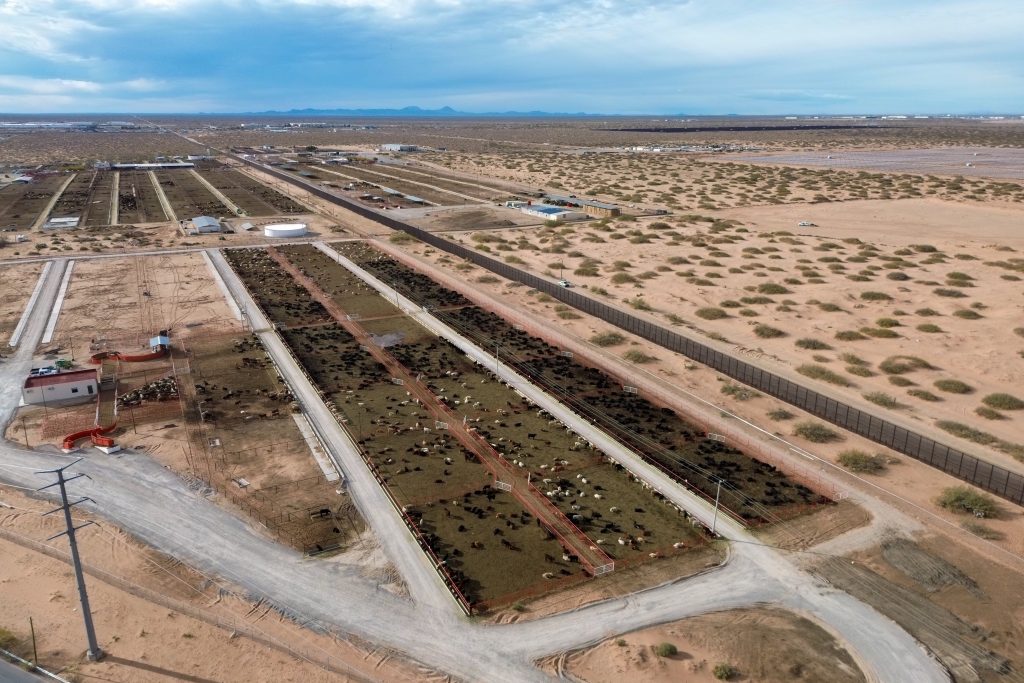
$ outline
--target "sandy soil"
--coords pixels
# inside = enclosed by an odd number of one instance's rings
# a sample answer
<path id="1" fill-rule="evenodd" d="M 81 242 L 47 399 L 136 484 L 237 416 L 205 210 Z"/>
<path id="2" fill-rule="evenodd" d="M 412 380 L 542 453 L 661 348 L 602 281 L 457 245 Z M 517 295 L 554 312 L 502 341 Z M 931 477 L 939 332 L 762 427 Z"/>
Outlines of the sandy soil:
<path id="1" fill-rule="evenodd" d="M 31 264 L 7 265 L 0 267 L 0 289 L 4 294 L 0 301 L 0 354 L 4 354 L 9 350 L 7 344 L 24 311 L 25 307 L 38 280 L 43 265 L 36 263 Z"/>
<path id="2" fill-rule="evenodd" d="M 1013 236 L 1024 211 L 926 200 L 866 202 L 735 210 L 719 214 L 722 219 L 739 214 L 750 220 L 743 227 L 673 220 L 545 229 L 529 235 L 516 230 L 460 235 L 455 239 L 525 263 L 532 270 L 557 278 L 561 273 L 595 293 L 648 314 L 663 324 L 679 324 L 735 353 L 756 358 L 775 371 L 815 384 L 796 369 L 820 365 L 849 385 L 821 384 L 828 390 L 878 413 L 888 409 L 877 401 L 896 403 L 893 413 L 918 429 L 931 429 L 937 436 L 1007 467 L 1023 470 L 1024 446 L 1024 411 L 1008 410 L 980 416 L 983 398 L 993 393 L 1018 393 L 1022 375 L 1018 364 L 1010 362 L 1024 346 L 1018 327 L 1024 316 L 1024 289 L 1016 272 L 1024 267 L 1011 243 L 1024 244 L 1024 238 Z M 980 447 L 934 428 L 939 420 L 963 423 L 1004 440 L 1006 446 Z M 932 365 L 895 378 L 884 371 L 883 360 L 912 355 Z M 524 295 L 522 300 L 529 310 L 559 314 L 565 324 L 573 325 L 570 314 L 547 302 Z M 890 232 L 873 240 L 861 226 L 876 223 L 881 212 Z M 934 383 L 952 379 L 967 383 L 968 393 L 945 392 Z M 811 214 L 822 228 L 796 228 L 797 219 Z M 773 231 L 815 230 L 815 235 L 785 236 Z M 984 226 L 985 238 L 971 239 L 974 225 Z M 802 348 L 795 343 L 806 338 L 818 343 L 818 348 Z M 773 339 L 759 336 L 764 327 L 779 331 Z M 842 340 L 841 333 L 856 333 L 856 339 Z M 822 305 L 839 307 L 826 313 Z M 933 226 L 923 235 L 921 225 Z"/>
<path id="3" fill-rule="evenodd" d="M 200 253 L 166 255 L 77 261 L 53 339 L 66 351 L 73 347 L 75 359 L 84 360 L 89 355 L 91 340 L 105 338 L 129 344 L 136 336 L 139 340 L 135 346 L 115 349 L 128 352 L 142 348 L 150 336 L 163 329 L 170 330 L 172 339 L 220 331 L 226 325 L 232 325 L 234 320 Z"/>
<path id="4" fill-rule="evenodd" d="M 1020 591 L 1020 573 L 992 562 L 943 536 L 928 535 L 913 540 L 895 537 L 884 538 L 881 544 L 846 558 L 822 559 L 815 563 L 820 574 L 901 624 L 939 657 L 959 681 L 994 681 L 1019 679 L 1021 646 L 1024 641 L 1024 604 Z M 1010 678 L 1004 669 L 1007 659 L 1010 663 Z"/>
<path id="5" fill-rule="evenodd" d="M 176 561 L 146 549 L 118 530 L 101 523 L 79 532 L 79 543 L 84 562 L 123 580 L 161 594 L 171 602 L 157 605 L 93 576 L 86 577 L 99 643 L 109 656 L 100 663 L 88 663 L 84 657 L 85 641 L 70 565 L 4 539 L 0 539 L 0 585 L 5 598 L 0 604 L 0 624 L 22 638 L 21 653 L 27 653 L 29 615 L 34 619 L 41 664 L 51 670 L 62 670 L 69 680 L 150 681 L 182 680 L 201 681 L 327 681 L 352 680 L 227 628 L 222 628 L 167 606 L 181 604 L 183 609 L 198 610 L 210 620 L 220 619 L 316 657 L 330 657 L 340 665 L 359 671 L 366 679 L 396 681 L 422 680 L 420 673 L 379 652 L 362 649 L 344 641 L 299 628 L 276 613 L 230 592 L 230 586 L 214 584 Z M 5 487 L 0 489 L 0 528 L 34 540 L 56 533 L 59 519 L 39 516 L 50 504 L 30 499 Z M 49 543 L 56 549 L 66 550 L 66 542 L 61 539 Z"/>
<path id="6" fill-rule="evenodd" d="M 405 246 L 400 250 L 427 264 L 439 264 L 453 276 L 445 284 L 459 289 L 478 302 L 496 301 L 508 307 L 502 314 L 511 313 L 512 319 L 551 341 L 560 339 L 562 347 L 633 374 L 631 381 L 657 396 L 670 397 L 673 408 L 715 429 L 739 430 L 738 437 L 748 440 L 740 447 L 779 450 L 779 445 L 730 418 L 723 418 L 722 409 L 835 464 L 841 451 L 852 450 L 884 454 L 890 463 L 883 473 L 858 479 L 844 474 L 845 485 L 877 495 L 880 490 L 892 493 L 894 501 L 915 517 L 927 512 L 923 518 L 968 543 L 974 551 L 1004 561 L 986 542 L 957 529 L 961 524 L 978 521 L 941 510 L 933 502 L 941 489 L 962 483 L 926 465 L 849 433 L 834 443 L 813 443 L 793 435 L 793 426 L 809 417 L 779 400 L 761 395 L 749 398 L 721 391 L 732 384 L 716 372 L 631 335 L 625 335 L 622 344 L 602 349 L 586 340 L 609 329 L 606 324 L 588 317 L 568 319 L 560 316 L 556 306 L 528 295 L 524 287 L 511 286 L 504 280 L 491 281 L 478 267 L 463 268 L 454 259 L 431 249 L 425 257 L 423 247 Z M 993 543 L 1016 554 L 1024 556 L 1024 514 L 1013 505 L 1004 505 L 1002 517 L 982 523 L 996 534 Z M 788 453 L 786 471 L 800 471 L 811 487 L 818 488 L 816 468 Z M 626 349 L 654 356 L 657 360 L 638 365 L 625 363 L 621 356 Z M 777 410 L 787 410 L 792 417 L 779 421 L 768 417 Z M 747 359 L 756 360 L 764 356 L 747 354 Z M 398 245 L 387 245 L 397 251 Z"/>
<path id="7" fill-rule="evenodd" d="M 639 631 L 601 643 L 592 648 L 568 656 L 563 665 L 570 673 L 589 683 L 616 682 L 626 680 L 642 680 L 654 683 L 674 681 L 712 682 L 718 680 L 713 673 L 717 664 L 729 664 L 737 671 L 729 680 L 758 682 L 829 681 L 847 683 L 864 680 L 852 657 L 825 630 L 806 619 L 778 609 L 730 611 L 706 615 Z M 677 646 L 678 654 L 659 658 L 654 648 L 662 642 Z"/>

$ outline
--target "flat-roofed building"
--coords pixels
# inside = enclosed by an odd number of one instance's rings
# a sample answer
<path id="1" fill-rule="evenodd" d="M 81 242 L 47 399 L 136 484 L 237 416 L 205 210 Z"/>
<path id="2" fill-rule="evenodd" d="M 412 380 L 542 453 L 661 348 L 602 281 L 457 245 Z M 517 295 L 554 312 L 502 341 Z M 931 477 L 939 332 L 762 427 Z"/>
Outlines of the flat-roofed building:
<path id="1" fill-rule="evenodd" d="M 84 369 L 33 375 L 26 379 L 22 392 L 22 398 L 25 404 L 32 405 L 39 405 L 75 399 L 85 399 L 95 396 L 98 390 L 97 373 L 95 369 Z"/>

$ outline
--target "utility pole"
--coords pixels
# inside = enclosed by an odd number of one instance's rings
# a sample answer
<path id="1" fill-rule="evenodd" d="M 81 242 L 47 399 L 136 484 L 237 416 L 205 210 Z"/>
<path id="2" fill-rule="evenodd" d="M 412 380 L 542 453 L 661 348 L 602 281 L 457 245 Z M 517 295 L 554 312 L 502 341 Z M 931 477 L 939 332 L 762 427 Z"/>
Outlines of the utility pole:
<path id="1" fill-rule="evenodd" d="M 47 541 L 52 540 L 64 535 L 68 537 L 72 561 L 74 569 L 88 643 L 87 657 L 91 661 L 99 661 L 104 654 L 97 644 L 83 573 L 76 540 L 75 531 L 93 523 L 90 521 L 78 527 L 74 526 L 70 508 L 92 498 L 84 497 L 74 502 L 69 503 L 66 488 L 67 483 L 88 475 L 80 473 L 66 479 L 64 473 L 66 469 L 80 462 L 82 457 L 62 467 L 52 470 L 36 472 L 39 474 L 53 474 L 57 475 L 57 481 L 37 490 L 42 491 L 58 485 L 60 492 L 62 505 L 44 514 L 45 516 L 59 511 L 63 512 L 66 530 L 51 537 Z"/>
<path id="2" fill-rule="evenodd" d="M 722 481 L 720 478 L 718 481 L 718 488 L 715 493 L 715 516 L 711 523 L 711 535 L 715 537 L 715 529 L 718 525 L 718 502 L 722 495 Z"/>
<path id="3" fill-rule="evenodd" d="M 717 485 L 713 523 L 711 531 L 712 535 L 716 535 L 717 515 L 718 517 L 719 504 L 722 480 L 719 478 L 717 481 Z"/>

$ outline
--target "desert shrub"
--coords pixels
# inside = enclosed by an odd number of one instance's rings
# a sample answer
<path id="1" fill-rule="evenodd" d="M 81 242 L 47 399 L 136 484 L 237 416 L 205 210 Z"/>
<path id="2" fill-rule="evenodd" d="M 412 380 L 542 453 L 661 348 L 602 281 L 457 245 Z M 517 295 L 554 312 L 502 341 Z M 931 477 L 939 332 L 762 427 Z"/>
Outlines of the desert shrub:
<path id="1" fill-rule="evenodd" d="M 840 464 L 855 473 L 877 474 L 885 470 L 886 463 L 886 457 L 880 454 L 869 454 L 865 452 L 857 450 L 850 450 L 841 452 L 838 459 Z"/>
<path id="2" fill-rule="evenodd" d="M 591 337 L 589 341 L 594 344 L 601 347 L 607 347 L 617 345 L 623 343 L 625 339 L 624 335 L 614 331 L 607 332 L 599 333 Z"/>
<path id="3" fill-rule="evenodd" d="M 774 303 L 774 300 L 769 297 L 763 296 L 756 296 L 752 297 L 741 297 L 740 301 L 744 304 L 751 305 L 764 305 Z"/>
<path id="4" fill-rule="evenodd" d="M 754 327 L 754 332 L 757 337 L 765 339 L 785 337 L 787 333 L 777 328 L 762 324 L 759 324 Z"/>
<path id="5" fill-rule="evenodd" d="M 844 353 L 840 355 L 840 359 L 846 363 L 850 365 L 863 366 L 867 366 L 868 362 L 856 355 L 851 353 Z"/>
<path id="6" fill-rule="evenodd" d="M 887 274 L 887 279 L 898 281 L 906 281 L 911 279 L 909 275 L 901 271 L 894 271 Z"/>
<path id="7" fill-rule="evenodd" d="M 982 403 L 991 408 L 1003 410 L 1020 410 L 1024 409 L 1024 401 L 1014 396 L 1004 393 L 994 393 L 986 396 L 982 399 Z"/>
<path id="8" fill-rule="evenodd" d="M 968 394 L 974 391 L 971 386 L 959 380 L 953 379 L 942 379 L 934 382 L 934 386 L 940 390 L 948 393 L 959 394 Z"/>
<path id="9" fill-rule="evenodd" d="M 905 374 L 920 369 L 935 369 L 932 365 L 923 359 L 912 356 L 892 356 L 879 363 L 879 369 L 886 374 L 896 375 Z"/>
<path id="10" fill-rule="evenodd" d="M 954 311 L 953 315 L 959 318 L 969 320 L 976 320 L 985 317 L 978 313 L 974 310 L 968 309 L 962 309 L 960 310 Z"/>
<path id="11" fill-rule="evenodd" d="M 979 406 L 974 411 L 976 414 L 983 418 L 991 420 L 1003 420 L 1007 419 L 1003 414 L 993 409 L 986 406 Z"/>
<path id="12" fill-rule="evenodd" d="M 929 323 L 924 323 L 926 324 L 921 324 L 916 327 L 917 331 L 928 333 L 940 333 L 944 331 L 937 325 Z"/>
<path id="13" fill-rule="evenodd" d="M 633 363 L 640 364 L 645 364 L 657 360 L 657 357 L 646 354 L 638 350 L 632 349 L 623 354 L 623 358 Z"/>
<path id="14" fill-rule="evenodd" d="M 11 651 L 17 647 L 19 643 L 18 637 L 12 632 L 6 628 L 0 627 L 0 649 Z"/>
<path id="15" fill-rule="evenodd" d="M 968 513 L 980 518 L 993 518 L 998 516 L 1000 508 L 997 502 L 989 495 L 975 491 L 965 486 L 953 486 L 943 490 L 935 502 L 942 508 L 958 513 Z"/>
<path id="16" fill-rule="evenodd" d="M 622 284 L 635 283 L 639 280 L 633 276 L 627 273 L 623 272 L 616 272 L 611 278 L 611 282 L 614 284 Z"/>
<path id="17" fill-rule="evenodd" d="M 819 340 L 811 338 L 801 338 L 794 343 L 799 348 L 811 350 L 830 350 L 833 348 L 828 344 Z"/>
<path id="18" fill-rule="evenodd" d="M 1019 328 L 1014 328 L 1013 332 L 1019 336 L 1024 337 L 1024 327 L 1017 327 Z"/>
<path id="19" fill-rule="evenodd" d="M 719 303 L 722 308 L 740 308 L 743 306 L 740 302 L 733 300 L 726 300 Z"/>
<path id="20" fill-rule="evenodd" d="M 763 283 L 756 288 L 759 294 L 773 295 L 786 294 L 790 293 L 790 290 L 783 286 L 775 283 Z"/>
<path id="21" fill-rule="evenodd" d="M 927 317 L 932 317 L 942 315 L 937 311 L 930 308 L 923 308 L 916 311 L 915 310 L 915 314 L 920 316 Z"/>
<path id="22" fill-rule="evenodd" d="M 574 276 L 589 277 L 596 277 L 599 275 L 599 271 L 597 267 L 589 264 L 585 265 L 581 265 L 573 271 Z"/>
<path id="23" fill-rule="evenodd" d="M 892 297 L 886 293 L 874 291 L 866 291 L 861 293 L 860 298 L 866 301 L 891 301 Z"/>
<path id="24" fill-rule="evenodd" d="M 960 526 L 970 533 L 986 540 L 1003 540 L 1004 534 L 985 525 L 974 521 L 964 521 Z"/>
<path id="25" fill-rule="evenodd" d="M 822 303 L 818 304 L 819 309 L 825 312 L 837 312 L 843 310 L 840 306 L 836 304 L 827 302 Z"/>
<path id="26" fill-rule="evenodd" d="M 720 308 L 710 307 L 704 307 L 695 311 L 696 316 L 706 320 L 716 320 L 728 317 L 728 315 L 726 311 Z"/>
<path id="27" fill-rule="evenodd" d="M 902 406 L 895 398 L 883 392 L 871 392 L 863 394 L 863 398 L 870 402 L 885 408 L 894 409 L 902 408 Z"/>
<path id="28" fill-rule="evenodd" d="M 896 327 L 900 326 L 900 322 L 897 319 L 885 317 L 887 318 L 880 318 L 876 321 L 876 325 L 881 328 L 889 328 Z"/>
<path id="29" fill-rule="evenodd" d="M 859 332 L 854 330 L 847 330 L 843 331 L 840 331 L 835 334 L 835 339 L 842 341 L 858 341 L 867 339 L 867 337 Z"/>
<path id="30" fill-rule="evenodd" d="M 967 274 L 962 272 L 954 271 L 946 275 L 947 279 L 957 281 L 972 281 L 975 279 Z"/>
<path id="31" fill-rule="evenodd" d="M 749 308 L 743 308 L 738 311 L 738 314 L 744 317 L 756 317 L 760 314 L 757 311 Z"/>
<path id="32" fill-rule="evenodd" d="M 913 389 L 906 392 L 911 396 L 929 402 L 938 402 L 942 401 L 942 398 L 928 391 L 921 389 Z"/>
<path id="33" fill-rule="evenodd" d="M 794 434 L 814 443 L 825 443 L 839 441 L 843 438 L 841 434 L 822 423 L 810 421 L 798 423 L 794 429 Z"/>
<path id="34" fill-rule="evenodd" d="M 851 382 L 844 377 L 833 371 L 821 365 L 809 364 L 806 364 L 796 367 L 797 372 L 808 377 L 830 383 L 839 386 L 846 387 L 853 386 Z"/>
<path id="35" fill-rule="evenodd" d="M 968 296 L 961 291 L 956 289 L 940 288 L 936 288 L 932 292 L 938 296 L 949 298 L 964 298 Z"/>
<path id="36" fill-rule="evenodd" d="M 727 681 L 733 679 L 738 674 L 738 670 L 730 664 L 724 663 L 717 663 L 712 670 L 713 676 L 718 680 Z"/>
<path id="37" fill-rule="evenodd" d="M 663 642 L 654 647 L 655 654 L 660 657 L 670 657 L 678 654 L 678 649 L 673 643 Z"/>
<path id="38" fill-rule="evenodd" d="M 861 333 L 870 337 L 877 338 L 898 338 L 900 335 L 892 329 L 882 328 L 870 328 L 866 327 L 859 329 Z"/>
<path id="39" fill-rule="evenodd" d="M 875 376 L 876 373 L 866 366 L 850 365 L 851 366 L 846 366 L 845 371 L 850 374 L 861 377 L 870 377 Z"/>
<path id="40" fill-rule="evenodd" d="M 644 299 L 638 296 L 633 299 L 626 300 L 626 302 L 633 308 L 637 310 L 644 311 L 652 311 L 653 309 Z"/>
<path id="41" fill-rule="evenodd" d="M 563 310 L 557 312 L 557 316 L 561 319 L 570 320 L 580 319 L 582 316 L 571 310 Z"/>
<path id="42" fill-rule="evenodd" d="M 483 284 L 491 284 L 496 283 L 501 281 L 501 279 L 495 276 L 491 275 L 482 275 L 476 278 L 476 282 Z"/>
<path id="43" fill-rule="evenodd" d="M 936 426 L 953 435 L 983 445 L 989 445 L 997 443 L 999 439 L 992 435 L 981 431 L 962 423 L 946 420 L 936 421 Z"/>
<path id="44" fill-rule="evenodd" d="M 769 419 L 776 421 L 786 421 L 794 418 L 796 414 L 784 409 L 776 409 L 769 412 L 768 415 Z"/>
<path id="45" fill-rule="evenodd" d="M 747 386 L 731 382 L 726 382 L 721 388 L 721 393 L 737 399 L 737 400 L 744 401 L 761 396 L 758 392 Z"/>

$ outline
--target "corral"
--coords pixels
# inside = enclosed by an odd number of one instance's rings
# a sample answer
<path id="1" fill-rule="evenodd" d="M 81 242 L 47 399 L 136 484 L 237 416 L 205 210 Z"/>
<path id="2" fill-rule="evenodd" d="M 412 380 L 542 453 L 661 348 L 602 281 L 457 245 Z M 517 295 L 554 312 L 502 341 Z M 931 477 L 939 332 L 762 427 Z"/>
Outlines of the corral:
<path id="1" fill-rule="evenodd" d="M 36 175 L 32 182 L 26 184 L 18 183 L 0 189 L 0 230 L 30 230 L 53 196 L 67 179 L 66 175 L 56 174 Z"/>
<path id="2" fill-rule="evenodd" d="M 288 197 L 273 189 L 234 169 L 210 164 L 202 164 L 198 172 L 206 180 L 223 193 L 249 216 L 270 216 L 309 213 L 307 209 Z"/>
<path id="3" fill-rule="evenodd" d="M 150 176 L 144 171 L 131 170 L 119 172 L 119 222 L 127 224 L 134 223 L 142 223 L 159 222 L 168 220 L 154 189 Z"/>
<path id="4" fill-rule="evenodd" d="M 722 481 L 721 505 L 750 522 L 763 523 L 791 517 L 829 501 L 801 484 L 794 483 L 772 465 L 758 461 L 707 434 L 706 430 L 685 420 L 671 410 L 654 405 L 638 395 L 624 390 L 627 380 L 610 376 L 607 372 L 584 365 L 540 339 L 531 336 L 493 314 L 471 305 L 461 296 L 363 244 L 353 243 L 338 246 L 339 250 L 413 300 L 433 310 L 435 315 L 484 348 L 495 349 L 501 360 L 549 391 L 679 480 L 711 499 L 715 498 L 718 482 Z M 460 308 L 444 311 L 455 304 Z"/>
<path id="5" fill-rule="evenodd" d="M 327 313 L 288 277 L 288 271 L 261 251 L 231 251 L 229 257 L 243 278 L 262 283 L 256 295 L 275 321 L 285 326 L 284 337 L 360 444 L 370 465 L 418 530 L 425 545 L 444 562 L 454 584 L 472 604 L 502 602 L 543 591 L 579 576 L 570 534 L 579 534 L 624 566 L 702 544 L 701 537 L 680 512 L 651 494 L 584 442 L 469 361 L 445 341 L 433 338 L 345 269 L 315 249 L 306 246 L 282 249 L 295 271 L 309 275 L 345 316 L 339 323 L 322 322 Z M 524 478 L 527 471 L 539 489 L 522 480 L 510 496 L 495 484 Z M 390 358 L 387 369 L 368 352 L 370 344 L 383 347 Z M 494 558 L 515 558 L 514 566 Z M 366 335 L 359 340 L 347 330 Z"/>
<path id="6" fill-rule="evenodd" d="M 214 216 L 232 215 L 233 213 L 191 174 L 187 171 L 170 171 L 165 170 L 154 172 L 159 184 L 178 217 L 207 215 Z"/>

